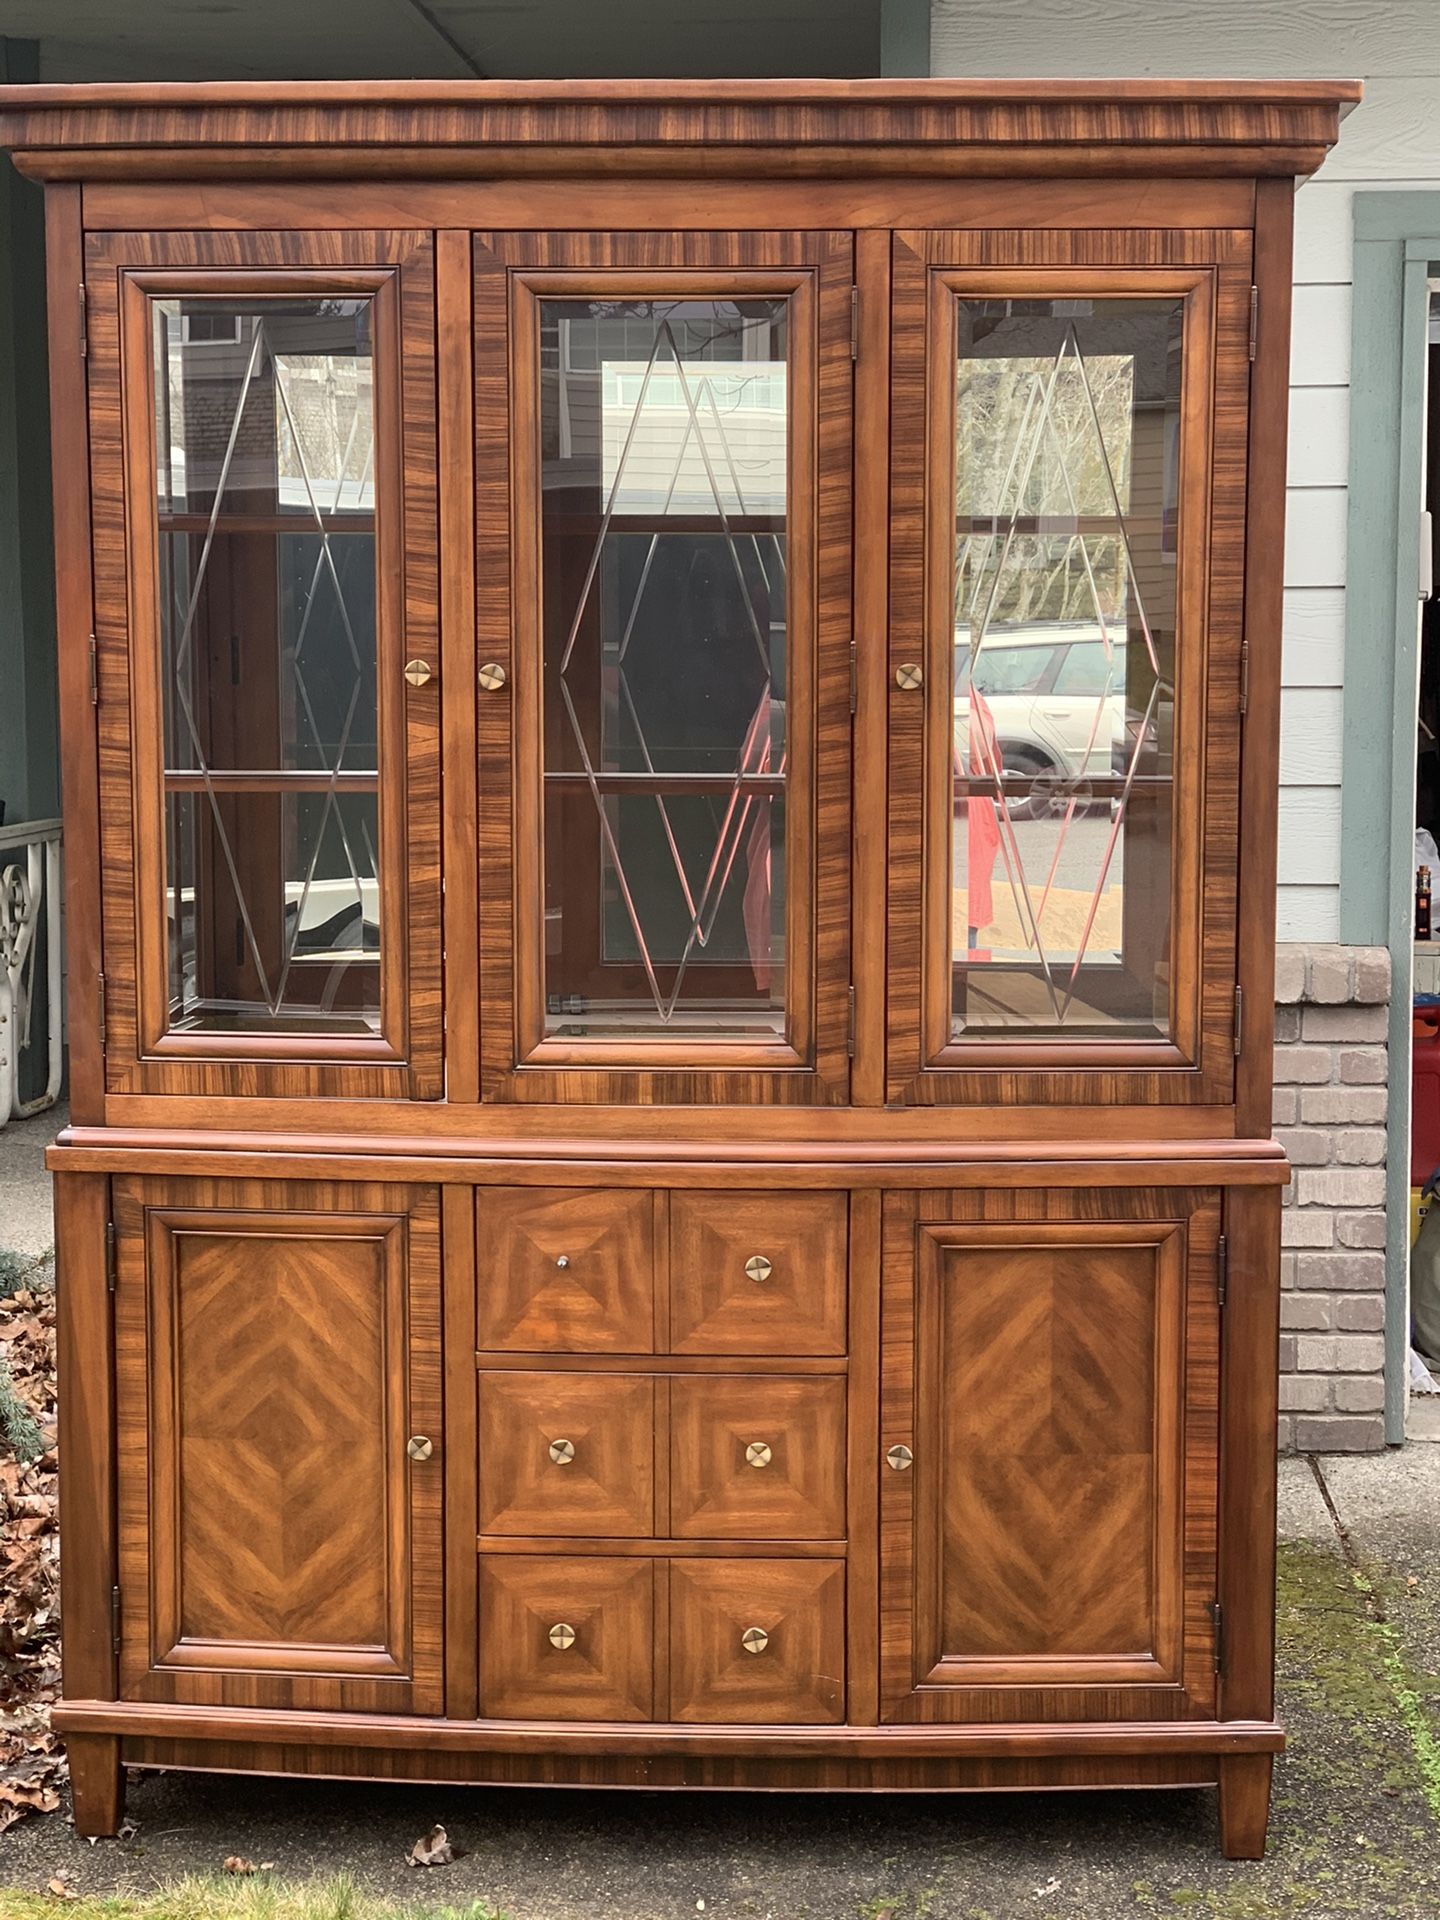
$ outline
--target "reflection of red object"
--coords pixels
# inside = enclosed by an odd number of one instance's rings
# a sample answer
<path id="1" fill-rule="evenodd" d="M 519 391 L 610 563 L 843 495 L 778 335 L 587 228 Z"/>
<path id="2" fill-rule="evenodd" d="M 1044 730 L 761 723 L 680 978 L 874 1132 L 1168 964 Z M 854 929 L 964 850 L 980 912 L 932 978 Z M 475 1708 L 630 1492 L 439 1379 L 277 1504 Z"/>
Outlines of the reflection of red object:
<path id="1" fill-rule="evenodd" d="M 968 927 L 979 929 L 991 925 L 994 916 L 991 878 L 1000 843 L 997 811 L 993 799 L 974 795 L 967 797 L 965 860 Z M 969 713 L 966 757 L 968 769 L 961 767 L 956 752 L 956 771 L 974 777 L 999 779 L 1000 763 L 993 718 L 981 694 L 972 686 L 969 693 Z M 975 962 L 983 956 L 973 949 L 966 957 Z"/>
<path id="2" fill-rule="evenodd" d="M 1440 1165 L 1440 1009 L 1416 1009 L 1412 1035 L 1412 1116 L 1410 1181 L 1412 1186 L 1423 1186 Z"/>

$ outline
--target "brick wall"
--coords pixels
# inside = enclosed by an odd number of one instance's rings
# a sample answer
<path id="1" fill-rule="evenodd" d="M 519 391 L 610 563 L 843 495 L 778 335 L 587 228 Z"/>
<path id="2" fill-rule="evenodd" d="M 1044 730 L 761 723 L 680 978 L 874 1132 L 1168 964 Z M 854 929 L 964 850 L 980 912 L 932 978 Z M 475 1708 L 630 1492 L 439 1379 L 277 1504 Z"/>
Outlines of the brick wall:
<path id="1" fill-rule="evenodd" d="M 1387 1025 L 1390 979 L 1388 953 L 1382 948 L 1282 945 L 1277 953 L 1274 1123 L 1294 1169 L 1283 1214 L 1280 1367 L 1280 1447 L 1302 1451 L 1363 1451 L 1383 1447 Z"/>

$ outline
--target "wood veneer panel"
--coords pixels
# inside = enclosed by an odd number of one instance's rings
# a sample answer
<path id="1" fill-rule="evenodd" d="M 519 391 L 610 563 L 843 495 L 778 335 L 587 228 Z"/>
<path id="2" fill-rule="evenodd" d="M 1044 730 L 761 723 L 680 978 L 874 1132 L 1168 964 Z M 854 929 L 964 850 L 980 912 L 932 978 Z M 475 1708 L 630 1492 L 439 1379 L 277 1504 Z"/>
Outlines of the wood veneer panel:
<path id="1" fill-rule="evenodd" d="M 486 1558 L 481 1563 L 481 1711 L 493 1718 L 635 1722 L 653 1718 L 653 1567 L 646 1559 Z M 561 1645 L 551 1640 L 552 1629 L 568 1628 L 570 1637 Z"/>
<path id="2" fill-rule="evenodd" d="M 656 1383 L 647 1376 L 574 1372 L 482 1372 L 479 1376 L 479 1530 L 486 1534 L 589 1536 L 611 1538 L 649 1535 L 657 1530 L 653 1449 L 657 1424 Z"/>
<path id="3" fill-rule="evenodd" d="M 103 1120 L 104 1038 L 98 1002 L 98 979 L 102 966 L 100 836 L 97 728 L 90 651 L 95 620 L 92 581 L 88 423 L 85 398 L 81 297 L 85 271 L 79 187 L 55 187 L 45 195 L 46 296 L 49 364 L 53 532 L 56 566 L 55 605 L 60 721 L 60 780 L 64 821 L 64 932 L 68 973 L 67 1022 L 69 1098 L 72 1117 L 85 1123 Z M 59 1020 L 61 1010 L 52 1007 L 48 1017 Z"/>
<path id="4" fill-rule="evenodd" d="M 112 1697 L 115 1691 L 115 1663 L 110 1598 L 116 1575 L 115 1457 L 112 1437 L 115 1410 L 113 1332 L 106 1262 L 106 1232 L 109 1216 L 109 1181 L 101 1178 L 62 1173 L 54 1187 L 58 1310 L 57 1349 L 59 1441 L 65 1464 L 60 1494 L 65 1530 L 65 1602 L 61 1622 L 65 1687 L 74 1694 Z"/>
<path id="5" fill-rule="evenodd" d="M 888 1719 L 1203 1717 L 1214 1710 L 1213 1638 L 1208 1609 L 1216 1594 L 1217 1305 L 1215 1257 L 1219 1210 L 1215 1193 L 1017 1191 L 920 1195 L 917 1220 L 904 1200 L 888 1201 L 882 1447 L 909 1446 L 916 1467 L 882 1478 L 882 1687 Z M 1074 1274 L 1084 1272 L 1088 1285 L 1063 1307 Z M 1032 1389 L 1018 1405 L 1010 1391 L 1022 1382 Z M 1131 1359 L 1117 1370 L 1129 1326 Z M 1067 1515 L 1079 1530 L 1066 1542 Z"/>
<path id="6" fill-rule="evenodd" d="M 727 1354 L 841 1354 L 846 1348 L 847 1224 L 845 1199 L 837 1194 L 726 1191 L 720 1194 L 678 1193 L 670 1200 L 671 1346 L 675 1352 Z M 752 1277 L 751 1262 L 767 1263 Z"/>
<path id="7" fill-rule="evenodd" d="M 438 1196 L 424 1190 L 219 1181 L 153 1187 L 117 1181 L 117 1416 L 120 1468 L 121 1683 L 128 1697 L 212 1704 L 435 1712 L 440 1704 L 443 1613 L 441 1546 L 442 1466 Z M 412 1464 L 405 1449 L 413 1432 L 430 1437 L 436 1454 Z"/>
<path id="8" fill-rule="evenodd" d="M 329 181 L 322 203 L 311 188 L 276 180 L 105 182 L 86 187 L 87 222 L 98 230 L 246 228 L 428 227 L 467 230 L 613 230 L 638 227 L 787 230 L 810 227 L 870 229 L 888 253 L 888 228 L 1007 228 L 1240 227 L 1252 224 L 1256 183 L 1249 179 L 986 180 L 984 195 L 958 196 L 954 177 L 870 177 L 857 170 L 851 178 L 797 180 L 736 178 L 715 196 L 697 195 L 692 181 L 637 177 L 622 180 L 578 172 L 570 179 Z"/>
<path id="9" fill-rule="evenodd" d="M 844 1563 L 773 1559 L 675 1560 L 670 1566 L 670 1719 L 681 1722 L 802 1725 L 842 1721 L 844 1714 Z M 757 1652 L 746 1650 L 744 1635 L 758 1631 L 765 1638 Z"/>
<path id="10" fill-rule="evenodd" d="M 656 1255 L 655 1205 L 648 1191 L 551 1188 L 478 1193 L 475 1200 L 475 1230 L 479 1253 L 478 1345 L 484 1349 L 523 1352 L 643 1353 L 655 1349 Z"/>
<path id="11" fill-rule="evenodd" d="M 842 1377 L 798 1378 L 734 1375 L 675 1377 L 669 1382 L 670 1532 L 679 1538 L 781 1541 L 842 1538 L 845 1530 L 845 1382 Z"/>

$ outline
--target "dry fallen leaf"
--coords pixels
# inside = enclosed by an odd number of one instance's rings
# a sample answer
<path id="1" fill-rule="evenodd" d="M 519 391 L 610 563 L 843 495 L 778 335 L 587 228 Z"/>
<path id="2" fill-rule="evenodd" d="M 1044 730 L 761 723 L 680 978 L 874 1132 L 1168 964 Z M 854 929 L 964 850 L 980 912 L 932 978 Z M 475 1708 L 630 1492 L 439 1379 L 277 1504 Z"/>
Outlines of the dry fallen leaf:
<path id="1" fill-rule="evenodd" d="M 47 1883 L 47 1892 L 54 1898 L 64 1900 L 74 1900 L 79 1897 L 75 1889 L 68 1884 L 68 1875 L 63 1870 L 59 1870 Z"/>
<path id="2" fill-rule="evenodd" d="M 417 1867 L 429 1867 L 451 1863 L 455 1856 L 444 1827 L 437 1824 L 427 1834 L 416 1841 L 408 1857 L 408 1864 Z"/>
<path id="3" fill-rule="evenodd" d="M 226 1874 L 237 1875 L 252 1875 L 257 1871 L 253 1862 L 242 1856 L 233 1855 L 226 1857 L 223 1863 L 223 1870 Z"/>

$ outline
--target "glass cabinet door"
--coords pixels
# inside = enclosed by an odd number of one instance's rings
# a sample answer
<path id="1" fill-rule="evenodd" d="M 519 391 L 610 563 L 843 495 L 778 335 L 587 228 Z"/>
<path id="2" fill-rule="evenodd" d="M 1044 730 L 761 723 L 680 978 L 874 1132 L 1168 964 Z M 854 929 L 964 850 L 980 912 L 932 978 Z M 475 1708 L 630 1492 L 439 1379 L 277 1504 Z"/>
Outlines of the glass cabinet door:
<path id="1" fill-rule="evenodd" d="M 131 736 L 136 800 L 133 884 L 137 957 L 133 1019 L 136 1063 L 196 1062 L 202 1085 L 227 1086 L 202 1063 L 240 1060 L 310 1079 L 330 1061 L 351 1066 L 333 1085 L 415 1094 L 438 1091 L 438 1036 L 421 1001 L 439 996 L 433 935 L 412 944 L 409 919 L 423 921 L 438 886 L 434 603 L 410 561 L 433 523 L 433 494 L 406 502 L 402 476 L 412 433 L 423 433 L 414 405 L 430 380 L 428 249 L 354 236 L 340 246 L 355 262 L 317 263 L 305 236 L 246 236 L 243 270 L 214 270 L 215 241 L 181 236 L 136 245 L 118 238 L 96 248 L 119 272 L 96 272 L 101 331 L 92 386 L 98 430 L 96 489 L 101 521 L 117 477 L 104 444 L 110 428 L 104 331 L 117 293 L 119 400 L 128 469 Z M 123 1031 L 131 1009 L 120 993 L 112 1010 Z"/>
<path id="2" fill-rule="evenodd" d="M 995 266 L 996 236 L 912 235 L 896 239 L 895 465 L 924 475 L 916 513 L 899 516 L 891 642 L 892 779 L 923 792 L 922 809 L 898 809 L 891 848 L 892 956 L 914 959 L 891 974 L 891 1098 L 1226 1100 L 1231 1080 L 1235 925 L 1224 900 L 1235 869 L 1239 643 L 1238 542 L 1211 534 L 1236 527 L 1243 504 L 1243 386 L 1248 267 L 1225 235 L 1171 236 L 1172 265 L 1141 264 L 1146 236 L 1041 235 L 1055 261 Z"/>
<path id="3" fill-rule="evenodd" d="M 602 1097 L 677 1096 L 678 1075 L 710 1097 L 817 1100 L 844 1091 L 845 773 L 842 737 L 849 637 L 841 512 L 847 497 L 849 236 L 666 237 L 666 260 L 620 236 L 477 237 L 477 361 L 492 353 L 507 318 L 510 339 L 511 603 L 505 620 L 481 560 L 481 802 L 513 809 L 513 901 L 482 864 L 481 891 L 491 904 L 483 945 L 513 953 L 508 981 L 491 980 L 512 1006 L 513 1036 L 486 992 L 486 1089 L 537 1098 L 571 1098 L 579 1068 Z M 514 772 L 486 749 L 513 710 Z M 479 408 L 482 492 L 488 441 L 503 423 Z"/>

